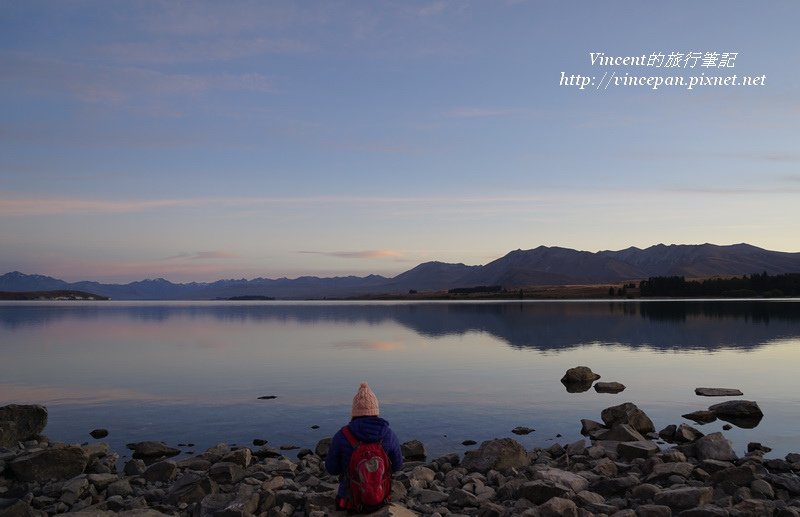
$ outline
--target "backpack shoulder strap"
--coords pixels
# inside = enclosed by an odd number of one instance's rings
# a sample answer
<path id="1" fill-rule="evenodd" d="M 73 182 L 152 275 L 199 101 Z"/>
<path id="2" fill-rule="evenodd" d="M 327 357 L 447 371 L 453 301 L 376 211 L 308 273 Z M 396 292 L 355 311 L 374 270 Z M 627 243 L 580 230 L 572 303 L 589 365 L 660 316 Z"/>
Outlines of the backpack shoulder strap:
<path id="1" fill-rule="evenodd" d="M 356 438 L 352 432 L 349 428 L 349 426 L 344 426 L 341 430 L 343 434 L 351 446 L 354 448 L 358 447 L 360 445 L 360 441 L 356 439 Z"/>

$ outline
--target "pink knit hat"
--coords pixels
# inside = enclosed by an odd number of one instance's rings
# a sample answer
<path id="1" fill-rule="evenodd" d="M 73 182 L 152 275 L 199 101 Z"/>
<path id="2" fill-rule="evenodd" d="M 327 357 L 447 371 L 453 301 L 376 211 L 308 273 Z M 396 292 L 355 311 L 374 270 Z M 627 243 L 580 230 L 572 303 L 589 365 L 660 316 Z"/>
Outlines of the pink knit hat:
<path id="1" fill-rule="evenodd" d="M 352 417 L 365 416 L 379 416 L 379 404 L 376 396 L 369 387 L 366 382 L 362 382 L 356 395 L 354 396 L 352 406 Z"/>

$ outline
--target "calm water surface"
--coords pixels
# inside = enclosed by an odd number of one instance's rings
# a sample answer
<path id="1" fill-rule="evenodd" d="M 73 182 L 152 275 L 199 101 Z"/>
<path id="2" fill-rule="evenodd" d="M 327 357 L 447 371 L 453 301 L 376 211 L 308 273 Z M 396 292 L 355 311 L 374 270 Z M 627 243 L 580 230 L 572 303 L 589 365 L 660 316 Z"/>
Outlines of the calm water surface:
<path id="1" fill-rule="evenodd" d="M 250 444 L 254 438 L 267 439 L 272 446 L 288 444 L 310 448 L 348 421 L 351 400 L 360 380 L 368 381 L 380 399 L 382 416 L 389 420 L 403 441 L 418 439 L 425 443 L 431 456 L 466 450 L 461 441 L 510 436 L 533 448 L 580 439 L 580 418 L 600 419 L 601 409 L 630 400 L 652 417 L 657 428 L 687 422 L 707 433 L 721 430 L 724 421 L 699 426 L 679 416 L 727 399 L 694 396 L 694 387 L 734 387 L 759 404 L 766 415 L 757 428 L 726 431 L 741 455 L 749 441 L 759 441 L 774 448 L 771 458 L 800 450 L 800 305 L 799 301 L 569 302 L 418 303 L 274 302 L 7 302 L 0 305 L 0 403 L 36 403 L 48 406 L 50 418 L 46 434 L 55 441 L 90 442 L 89 431 L 102 426 L 111 432 L 106 440 L 124 456 L 126 442 L 155 439 L 171 444 L 194 443 L 196 452 L 219 442 Z M 567 368 L 587 364 L 606 381 L 620 381 L 628 387 L 621 394 L 568 393 L 559 381 Z M 537 430 L 520 438 L 509 431 L 520 424 Z M 272 394 L 275 400 L 257 400 Z"/>

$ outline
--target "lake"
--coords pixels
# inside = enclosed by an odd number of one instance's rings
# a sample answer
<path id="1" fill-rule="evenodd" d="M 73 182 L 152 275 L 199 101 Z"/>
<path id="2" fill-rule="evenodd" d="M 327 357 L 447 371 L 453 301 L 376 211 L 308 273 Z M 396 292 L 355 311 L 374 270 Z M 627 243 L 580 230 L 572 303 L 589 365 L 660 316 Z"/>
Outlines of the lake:
<path id="1" fill-rule="evenodd" d="M 580 418 L 599 420 L 602 408 L 633 401 L 653 419 L 657 430 L 669 424 L 688 423 L 706 433 L 722 430 L 723 421 L 698 426 L 680 416 L 732 398 L 696 397 L 695 387 L 728 387 L 743 390 L 745 399 L 757 401 L 766 416 L 756 428 L 725 431 L 741 456 L 751 440 L 773 447 L 772 458 L 800 451 L 800 300 L 683 301 L 343 302 L 7 302 L 0 304 L 0 404 L 35 403 L 47 406 L 50 418 L 45 434 L 54 440 L 72 443 L 90 442 L 89 431 L 103 427 L 111 433 L 105 440 L 124 456 L 126 442 L 161 439 L 172 445 L 193 443 L 183 451 L 200 451 L 219 442 L 249 446 L 254 438 L 267 439 L 272 446 L 289 445 L 310 448 L 348 422 L 352 398 L 360 381 L 368 381 L 381 402 L 381 416 L 389 420 L 402 441 L 420 439 L 432 457 L 468 449 L 461 442 L 511 436 L 530 448 L 579 440 Z M 621 381 L 627 389 L 620 394 L 568 393 L 559 381 L 568 367 L 588 365 L 606 381 Z M 520 425 L 537 430 L 526 436 L 515 436 L 510 431 Z"/>

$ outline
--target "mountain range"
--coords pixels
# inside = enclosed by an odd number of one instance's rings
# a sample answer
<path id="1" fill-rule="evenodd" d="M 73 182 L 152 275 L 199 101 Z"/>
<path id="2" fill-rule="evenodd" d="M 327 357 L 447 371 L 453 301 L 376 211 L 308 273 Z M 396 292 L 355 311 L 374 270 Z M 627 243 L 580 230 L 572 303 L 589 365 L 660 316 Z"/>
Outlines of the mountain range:
<path id="1" fill-rule="evenodd" d="M 618 251 L 587 252 L 567 248 L 542 246 L 527 250 L 517 250 L 484 265 L 469 265 L 438 262 L 425 262 L 392 278 L 377 275 L 322 278 L 318 277 L 234 279 L 176 284 L 162 278 L 145 280 L 124 284 L 105 284 L 92 281 L 68 282 L 47 276 L 23 274 L 17 271 L 0 276 L 0 291 L 27 291 L 72 290 L 85 291 L 119 300 L 197 300 L 259 295 L 285 299 L 315 299 L 387 294 L 404 294 L 413 289 L 421 292 L 482 285 L 500 285 L 507 289 L 546 285 L 613 284 L 640 280 L 655 276 L 683 276 L 690 278 L 727 277 L 764 272 L 775 274 L 800 272 L 800 253 L 776 252 L 743 243 L 725 246 L 709 244 L 695 245 L 656 245 L 643 249 L 632 247 Z"/>

